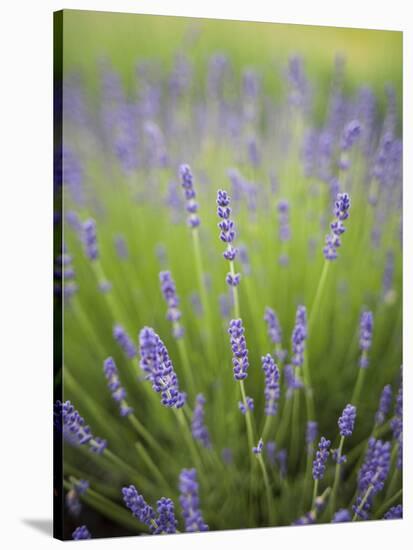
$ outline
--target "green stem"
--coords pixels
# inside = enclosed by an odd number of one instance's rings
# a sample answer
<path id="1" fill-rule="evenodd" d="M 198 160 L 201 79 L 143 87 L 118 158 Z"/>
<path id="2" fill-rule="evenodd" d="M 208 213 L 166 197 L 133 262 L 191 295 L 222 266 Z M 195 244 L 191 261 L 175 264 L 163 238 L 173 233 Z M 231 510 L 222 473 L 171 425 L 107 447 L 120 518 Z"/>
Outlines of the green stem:
<path id="1" fill-rule="evenodd" d="M 346 437 L 342 436 L 340 442 L 337 454 L 335 473 L 332 491 L 331 497 L 329 501 L 329 509 L 331 514 L 333 514 L 335 509 L 335 503 L 337 490 L 340 480 L 340 470 L 341 466 L 340 462 L 345 438 Z"/>
<path id="2" fill-rule="evenodd" d="M 314 481 L 314 486 L 313 491 L 312 504 L 311 508 L 314 509 L 318 491 L 318 486 L 319 480 L 317 479 L 315 480 Z"/>
<path id="3" fill-rule="evenodd" d="M 144 462 L 152 473 L 158 480 L 163 487 L 167 488 L 168 492 L 173 493 L 168 483 L 163 475 L 159 469 L 149 455 L 141 443 L 137 442 L 135 446 L 138 452 L 142 458 Z"/>
<path id="4" fill-rule="evenodd" d="M 238 290 L 237 286 L 232 286 L 233 295 L 234 307 L 234 314 L 236 319 L 240 319 L 240 310 L 239 299 Z M 233 277 L 235 276 L 235 272 L 234 261 L 230 260 L 230 272 Z"/>
<path id="5" fill-rule="evenodd" d="M 196 446 L 193 439 L 191 431 L 187 423 L 183 410 L 182 409 L 173 409 L 175 413 L 179 423 L 182 429 L 184 437 L 187 443 L 192 459 L 194 463 L 197 468 L 198 474 L 204 485 L 206 485 L 206 481 L 203 475 L 203 468 L 202 464 L 201 459 Z"/>
<path id="6" fill-rule="evenodd" d="M 181 362 L 183 366 L 188 383 L 192 394 L 195 395 L 195 385 L 192 370 L 190 364 L 185 342 L 183 338 L 179 338 L 177 341 L 178 349 L 180 356 Z"/>
<path id="7" fill-rule="evenodd" d="M 359 370 L 358 374 L 354 391 L 352 396 L 351 403 L 355 406 L 357 406 L 361 392 L 363 386 L 367 368 L 359 368 Z"/>
<path id="8" fill-rule="evenodd" d="M 273 525 L 272 524 L 275 518 L 274 517 L 274 512 L 273 501 L 270 484 L 267 471 L 261 454 L 259 453 L 257 456 L 258 461 L 262 471 L 264 482 L 266 493 L 267 504 L 268 510 L 268 515 L 269 525 Z"/>
<path id="9" fill-rule="evenodd" d="M 365 494 L 361 501 L 359 507 L 358 505 L 357 510 L 361 511 L 362 511 L 363 508 L 371 492 L 373 491 L 374 487 L 373 485 L 369 485 L 368 489 L 367 489 Z M 351 520 L 353 521 L 357 521 L 358 515 L 356 510 L 356 512 Z"/>
<path id="10" fill-rule="evenodd" d="M 252 424 L 251 420 L 250 411 L 247 405 L 245 390 L 243 380 L 240 380 L 240 385 L 241 395 L 244 406 L 246 410 L 245 416 L 247 432 L 248 444 L 249 449 L 249 453 L 251 456 L 252 450 L 254 443 L 254 437 Z"/>
<path id="11" fill-rule="evenodd" d="M 155 450 L 162 455 L 169 461 L 171 460 L 171 456 L 167 453 L 155 439 L 141 423 L 138 419 L 134 414 L 128 415 L 128 419 L 132 425 L 141 436 L 146 440 L 148 444 L 152 446 L 154 450 Z"/>
<path id="12" fill-rule="evenodd" d="M 204 274 L 202 258 L 200 248 L 199 233 L 198 228 L 193 228 L 191 231 L 192 234 L 196 268 L 199 288 L 202 306 L 209 326 L 210 312 L 204 278 Z"/>
<path id="13" fill-rule="evenodd" d="M 317 315 L 320 304 L 321 298 L 324 288 L 329 268 L 331 262 L 325 259 L 324 263 L 323 268 L 318 284 L 316 291 L 315 297 L 311 308 L 309 317 L 308 328 L 310 334 L 315 319 Z"/>

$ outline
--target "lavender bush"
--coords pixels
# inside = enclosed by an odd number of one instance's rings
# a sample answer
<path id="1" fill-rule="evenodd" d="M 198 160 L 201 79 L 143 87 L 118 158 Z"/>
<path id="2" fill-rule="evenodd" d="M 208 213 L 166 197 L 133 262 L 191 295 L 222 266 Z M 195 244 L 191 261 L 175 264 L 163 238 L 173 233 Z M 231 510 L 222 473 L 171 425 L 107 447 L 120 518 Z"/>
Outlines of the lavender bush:
<path id="1" fill-rule="evenodd" d="M 261 67 L 238 67 L 229 53 L 218 53 L 200 61 L 182 48 L 168 68 L 152 60 L 138 60 L 133 87 L 127 87 L 109 61 L 99 61 L 94 95 L 77 74 L 67 74 L 64 83 L 64 134 L 63 177 L 56 194 L 64 199 L 64 241 L 56 252 L 56 303 L 64 308 L 63 394 L 53 408 L 56 440 L 64 445 L 63 490 L 71 527 L 67 535 L 77 540 L 112 534 L 103 525 L 97 533 L 87 521 L 83 504 L 122 529 L 120 533 L 155 534 L 402 517 L 401 262 L 402 145 L 394 96 L 390 91 L 384 111 L 377 108 L 379 99 L 371 89 L 354 84 L 351 94 L 334 68 L 322 115 L 316 112 L 318 79 L 308 77 L 305 58 L 293 57 L 279 69 L 279 93 L 273 94 Z"/>

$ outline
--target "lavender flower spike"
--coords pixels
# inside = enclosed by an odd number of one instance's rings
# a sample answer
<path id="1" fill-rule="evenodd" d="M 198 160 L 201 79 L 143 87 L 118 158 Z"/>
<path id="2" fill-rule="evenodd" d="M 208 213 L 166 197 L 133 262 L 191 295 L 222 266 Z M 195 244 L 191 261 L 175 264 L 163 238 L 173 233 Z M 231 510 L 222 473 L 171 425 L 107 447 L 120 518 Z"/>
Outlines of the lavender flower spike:
<path id="1" fill-rule="evenodd" d="M 355 421 L 356 417 L 356 407 L 350 404 L 349 404 L 344 408 L 343 412 L 338 421 L 339 430 L 342 437 L 348 437 L 352 435 L 354 428 Z"/>
<path id="2" fill-rule="evenodd" d="M 195 190 L 193 184 L 193 176 L 189 165 L 185 164 L 181 164 L 179 168 L 179 173 L 181 178 L 182 186 L 184 190 L 186 202 L 186 209 L 189 214 L 187 221 L 188 225 L 193 229 L 200 225 L 200 220 L 197 214 L 198 208 L 198 204 L 196 201 L 196 195 Z"/>
<path id="3" fill-rule="evenodd" d="M 326 466 L 326 462 L 328 458 L 331 442 L 325 438 L 321 437 L 318 447 L 319 450 L 316 452 L 316 456 L 313 462 L 313 480 L 321 480 L 324 476 Z"/>
<path id="4" fill-rule="evenodd" d="M 83 526 L 77 527 L 73 533 L 72 534 L 72 539 L 75 540 L 87 540 L 92 538 L 90 533 L 86 526 L 84 524 Z"/>
<path id="5" fill-rule="evenodd" d="M 307 338 L 307 315 L 305 306 L 298 306 L 296 314 L 296 319 L 295 324 L 292 335 L 292 345 L 293 355 L 292 362 L 297 368 L 303 365 L 304 360 L 305 342 Z"/>
<path id="6" fill-rule="evenodd" d="M 235 238 L 235 224 L 230 218 L 231 213 L 230 202 L 230 198 L 227 192 L 223 190 L 218 190 L 217 195 L 217 212 L 218 216 L 221 220 L 218 225 L 220 232 L 220 239 L 227 244 L 227 247 L 223 254 L 224 258 L 231 262 L 235 260 L 237 254 L 237 250 L 232 244 Z M 238 286 L 240 279 L 240 274 L 234 273 L 231 268 L 231 272 L 227 274 L 226 279 L 227 284 L 233 287 Z"/>
<path id="7" fill-rule="evenodd" d="M 199 488 L 197 480 L 196 469 L 183 469 L 180 474 L 179 481 L 179 485 L 180 495 L 179 499 L 182 510 L 182 515 L 184 519 L 186 532 L 199 532 L 206 531 L 210 528 L 208 526 L 204 521 L 200 508 L 199 497 Z"/>
<path id="8" fill-rule="evenodd" d="M 246 396 L 246 405 L 242 402 L 240 401 L 238 404 L 241 413 L 245 415 L 248 411 L 249 410 L 253 411 L 254 409 L 254 401 L 252 397 Z"/>
<path id="9" fill-rule="evenodd" d="M 347 522 L 351 521 L 351 517 L 350 512 L 346 509 L 339 509 L 335 514 L 331 522 L 332 523 L 338 523 Z"/>
<path id="10" fill-rule="evenodd" d="M 133 412 L 133 408 L 129 407 L 126 402 L 126 391 L 121 385 L 119 378 L 118 371 L 115 363 L 112 357 L 108 357 L 104 362 L 104 372 L 108 382 L 108 386 L 112 394 L 112 396 L 117 403 L 119 403 L 121 416 L 128 416 Z"/>
<path id="11" fill-rule="evenodd" d="M 375 418 L 376 425 L 379 426 L 384 423 L 387 415 L 389 413 L 392 402 L 392 388 L 390 384 L 384 387 L 380 398 L 379 405 Z"/>
<path id="12" fill-rule="evenodd" d="M 204 417 L 204 406 L 206 401 L 204 396 L 201 394 L 196 395 L 196 404 L 193 412 L 192 423 L 192 432 L 194 439 L 198 440 L 205 448 L 211 448 L 210 436 L 208 429 L 205 424 Z"/>
<path id="13" fill-rule="evenodd" d="M 262 365 L 265 375 L 265 398 L 266 402 L 265 407 L 265 414 L 268 416 L 275 416 L 277 413 L 278 405 L 278 401 L 280 397 L 280 391 L 279 380 L 280 376 L 278 368 L 270 354 L 268 354 L 262 358 Z"/>
<path id="14" fill-rule="evenodd" d="M 153 508 L 149 505 L 146 502 L 142 495 L 140 495 L 134 485 L 130 485 L 129 487 L 123 487 L 122 492 L 123 498 L 126 505 L 132 513 L 138 520 L 147 525 L 152 533 L 157 526 L 156 522 L 154 521 L 155 515 Z"/>
<path id="15" fill-rule="evenodd" d="M 86 256 L 91 260 L 97 260 L 99 255 L 98 251 L 96 231 L 96 223 L 94 219 L 87 219 L 82 225 L 82 239 L 85 252 Z"/>
<path id="16" fill-rule="evenodd" d="M 94 437 L 89 426 L 86 425 L 84 420 L 76 410 L 70 401 L 62 402 L 57 400 L 54 406 L 54 426 L 57 431 L 62 433 L 65 440 L 74 445 L 88 445 L 90 451 L 98 454 L 102 454 L 107 446 L 107 441 L 98 437 Z"/>
<path id="17" fill-rule="evenodd" d="M 177 523 L 175 516 L 174 507 L 174 503 L 170 498 L 162 497 L 157 503 L 157 511 L 158 515 L 156 519 L 157 527 L 153 531 L 153 535 L 160 534 L 171 534 L 176 533 Z"/>
<path id="18" fill-rule="evenodd" d="M 116 324 L 113 329 L 113 334 L 114 338 L 118 344 L 122 349 L 128 359 L 133 359 L 137 355 L 137 351 L 135 346 L 132 340 L 125 330 L 120 324 Z"/>
<path id="19" fill-rule="evenodd" d="M 247 370 L 249 366 L 248 353 L 244 332 L 244 328 L 241 319 L 234 320 L 233 318 L 230 322 L 228 331 L 230 335 L 230 341 L 233 354 L 233 367 L 234 379 L 240 381 L 247 378 Z"/>
<path id="20" fill-rule="evenodd" d="M 389 509 L 383 517 L 385 519 L 402 519 L 403 517 L 403 508 L 401 504 L 398 505 L 393 507 Z"/>
<path id="21" fill-rule="evenodd" d="M 344 233 L 346 229 L 342 222 L 346 220 L 349 216 L 350 202 L 350 196 L 346 193 L 338 193 L 336 199 L 334 206 L 334 212 L 335 220 L 330 225 L 331 232 L 326 237 L 323 252 L 326 260 L 333 260 L 338 257 L 337 250 L 341 245 L 341 241 L 340 237 Z"/>
<path id="22" fill-rule="evenodd" d="M 180 324 L 181 312 L 179 308 L 179 299 L 176 292 L 176 286 L 169 271 L 161 271 L 159 275 L 162 293 L 168 306 L 167 319 L 173 323 L 173 334 L 176 339 L 182 338 L 184 332 L 183 328 Z"/>
<path id="23" fill-rule="evenodd" d="M 373 315 L 371 311 L 365 311 L 361 313 L 360 324 L 360 348 L 362 351 L 362 355 L 360 359 L 360 368 L 367 368 L 369 363 L 368 356 L 368 352 L 371 346 L 372 341 L 373 319 Z"/>
<path id="24" fill-rule="evenodd" d="M 177 376 L 175 372 L 167 350 L 163 342 L 152 328 L 144 327 L 140 332 L 139 338 L 140 344 L 140 366 L 146 374 L 146 378 L 152 382 L 152 386 L 155 391 L 161 394 L 161 400 L 162 404 L 168 407 L 180 408 L 185 404 L 186 398 L 186 394 L 180 391 Z"/>
<path id="25" fill-rule="evenodd" d="M 266 307 L 264 317 L 265 322 L 267 323 L 267 328 L 269 337 L 271 341 L 275 344 L 280 344 L 282 340 L 282 334 L 281 327 L 276 313 L 271 307 Z"/>
<path id="26" fill-rule="evenodd" d="M 309 421 L 307 422 L 306 433 L 306 439 L 307 449 L 310 451 L 312 448 L 314 442 L 317 437 L 318 430 L 318 426 L 317 422 L 313 421 Z"/>

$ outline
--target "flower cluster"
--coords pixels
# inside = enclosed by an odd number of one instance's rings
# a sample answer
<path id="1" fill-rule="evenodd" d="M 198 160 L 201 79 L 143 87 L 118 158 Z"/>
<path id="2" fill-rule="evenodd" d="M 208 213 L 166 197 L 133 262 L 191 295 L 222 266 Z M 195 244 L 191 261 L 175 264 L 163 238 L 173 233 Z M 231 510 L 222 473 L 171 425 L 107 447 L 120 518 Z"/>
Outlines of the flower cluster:
<path id="1" fill-rule="evenodd" d="M 264 444 L 263 445 L 263 440 L 260 438 L 257 445 L 252 448 L 253 453 L 256 455 L 260 455 L 262 452 Z"/>
<path id="2" fill-rule="evenodd" d="M 193 183 L 193 176 L 189 165 L 185 164 L 182 164 L 179 169 L 179 172 L 181 179 L 182 186 L 184 190 L 186 202 L 186 209 L 189 214 L 188 219 L 188 225 L 192 228 L 197 228 L 200 224 L 200 220 L 197 214 L 198 208 L 198 204 L 196 200 L 196 195 Z"/>
<path id="3" fill-rule="evenodd" d="M 403 508 L 401 504 L 400 504 L 390 508 L 385 514 L 383 517 L 385 519 L 402 519 L 403 517 Z"/>
<path id="4" fill-rule="evenodd" d="M 113 336 L 115 340 L 121 348 L 128 359 L 133 359 L 137 354 L 137 350 L 135 345 L 130 337 L 124 328 L 120 324 L 116 324 L 113 329 Z"/>
<path id="5" fill-rule="evenodd" d="M 318 426 L 317 422 L 313 421 L 309 421 L 307 422 L 306 431 L 306 441 L 307 449 L 311 451 L 313 444 L 317 437 L 318 433 Z"/>
<path id="6" fill-rule="evenodd" d="M 269 337 L 272 343 L 276 344 L 281 344 L 282 338 L 282 334 L 281 327 L 276 313 L 271 307 L 266 307 L 264 316 L 264 320 L 267 324 L 267 328 Z"/>
<path id="7" fill-rule="evenodd" d="M 161 400 L 162 404 L 169 407 L 181 408 L 185 403 L 187 395 L 179 390 L 178 379 L 169 356 L 167 349 L 162 341 L 152 328 L 144 327 L 140 332 L 139 338 L 140 348 L 140 366 L 146 374 L 146 378 L 151 381 L 153 389 L 157 392 L 161 394 Z"/>
<path id="8" fill-rule="evenodd" d="M 210 528 L 204 521 L 200 508 L 199 493 L 199 488 L 195 469 L 183 469 L 180 474 L 179 483 L 180 496 L 179 499 L 185 524 L 185 530 L 188 532 L 199 532 L 206 531 Z"/>
<path id="9" fill-rule="evenodd" d="M 224 258 L 231 262 L 235 260 L 237 254 L 237 250 L 232 244 L 235 238 L 235 224 L 230 218 L 231 213 L 230 202 L 230 198 L 227 192 L 223 190 L 218 190 L 217 195 L 217 212 L 218 216 L 221 220 L 218 225 L 220 232 L 220 239 L 227 244 L 227 247 L 223 254 Z M 226 277 L 227 284 L 234 287 L 238 285 L 240 281 L 240 274 L 235 273 L 231 270 Z"/>
<path id="10" fill-rule="evenodd" d="M 326 237 L 325 242 L 325 246 L 323 250 L 324 255 L 327 260 L 333 260 L 338 257 L 337 250 L 341 245 L 341 241 L 340 237 L 344 233 L 346 229 L 343 223 L 349 216 L 350 202 L 350 196 L 346 193 L 338 193 L 334 205 L 334 212 L 335 220 L 330 225 L 331 232 Z"/>
<path id="11" fill-rule="evenodd" d="M 368 352 L 371 346 L 372 341 L 373 321 L 373 315 L 371 311 L 363 311 L 360 318 L 360 331 L 359 342 L 362 353 L 359 364 L 361 368 L 367 368 L 369 364 L 368 356 Z"/>
<path id="12" fill-rule="evenodd" d="M 293 355 L 292 362 L 294 366 L 299 367 L 303 365 L 304 360 L 305 342 L 307 338 L 307 315 L 305 306 L 300 305 L 297 309 L 296 314 L 295 324 L 292 335 L 292 347 Z"/>
<path id="13" fill-rule="evenodd" d="M 265 408 L 265 414 L 268 416 L 275 416 L 277 413 L 278 405 L 278 401 L 280 397 L 280 389 L 279 380 L 280 376 L 278 368 L 270 354 L 268 354 L 262 358 L 262 365 L 265 375 L 265 401 L 266 399 Z"/>
<path id="14" fill-rule="evenodd" d="M 233 354 L 233 372 L 235 380 L 244 380 L 247 376 L 247 370 L 249 366 L 248 353 L 244 332 L 244 328 L 241 319 L 234 319 L 230 321 L 228 332 L 230 335 L 230 342 Z"/>
<path id="15" fill-rule="evenodd" d="M 339 418 L 338 423 L 340 434 L 343 437 L 348 437 L 352 435 L 354 428 L 355 421 L 356 417 L 356 407 L 348 403 L 344 409 L 342 414 Z"/>
<path id="16" fill-rule="evenodd" d="M 72 484 L 74 485 L 72 487 L 67 493 L 65 499 L 67 508 L 72 515 L 76 517 L 80 514 L 81 508 L 81 503 L 79 497 L 86 492 L 89 487 L 89 482 L 86 480 L 80 480 Z"/>
<path id="17" fill-rule="evenodd" d="M 325 471 L 326 467 L 326 463 L 329 455 L 329 450 L 331 443 L 329 439 L 328 441 L 325 437 L 321 437 L 318 447 L 318 451 L 316 452 L 316 456 L 313 462 L 313 480 L 321 480 L 324 476 Z"/>
<path id="18" fill-rule="evenodd" d="M 87 540 L 92 538 L 90 533 L 88 529 L 84 524 L 83 526 L 77 527 L 72 534 L 72 539 L 75 540 Z"/>
<path id="19" fill-rule="evenodd" d="M 120 382 L 117 368 L 114 360 L 112 357 L 108 357 L 104 362 L 104 372 L 108 383 L 108 387 L 112 394 L 113 399 L 119 404 L 121 416 L 127 416 L 133 413 L 133 409 L 126 402 L 126 391 Z"/>
<path id="20" fill-rule="evenodd" d="M 375 422 L 378 427 L 383 424 L 389 412 L 391 407 L 393 394 L 391 385 L 389 384 L 383 388 L 380 399 L 378 409 L 375 416 Z"/>
<path id="21" fill-rule="evenodd" d="M 253 411 L 254 409 L 254 401 L 252 397 L 246 396 L 246 404 L 244 404 L 241 400 L 238 404 L 241 413 L 245 415 L 248 411 L 248 410 Z"/>
<path id="22" fill-rule="evenodd" d="M 196 404 L 193 412 L 192 423 L 192 433 L 194 438 L 198 441 L 206 448 L 210 448 L 211 446 L 209 431 L 205 423 L 204 416 L 205 415 L 204 408 L 206 402 L 205 397 L 201 394 L 196 395 Z"/>
<path id="23" fill-rule="evenodd" d="M 74 407 L 70 401 L 62 402 L 58 399 L 54 406 L 54 426 L 57 431 L 63 434 L 63 437 L 70 443 L 74 445 L 88 445 L 90 451 L 99 454 L 103 453 L 107 446 L 107 441 L 98 437 L 94 437 L 89 426 L 87 426 L 84 420 Z"/>
<path id="24" fill-rule="evenodd" d="M 176 339 L 182 338 L 184 334 L 183 328 L 180 324 L 179 321 L 181 317 L 181 312 L 179 308 L 179 299 L 176 292 L 176 286 L 169 271 L 162 271 L 159 275 L 162 293 L 168 306 L 167 319 L 173 323 L 173 334 Z"/>
<path id="25" fill-rule="evenodd" d="M 97 243 L 96 228 L 96 223 L 94 219 L 88 219 L 83 223 L 82 228 L 82 236 L 83 244 L 86 256 L 91 260 L 96 260 L 99 256 Z"/>
<path id="26" fill-rule="evenodd" d="M 129 487 L 125 487 L 122 489 L 122 493 L 125 504 L 136 518 L 142 523 L 147 525 L 152 533 L 157 527 L 155 520 L 155 513 L 152 507 L 148 504 L 146 502 L 143 496 L 139 494 L 135 486 L 131 485 Z"/>

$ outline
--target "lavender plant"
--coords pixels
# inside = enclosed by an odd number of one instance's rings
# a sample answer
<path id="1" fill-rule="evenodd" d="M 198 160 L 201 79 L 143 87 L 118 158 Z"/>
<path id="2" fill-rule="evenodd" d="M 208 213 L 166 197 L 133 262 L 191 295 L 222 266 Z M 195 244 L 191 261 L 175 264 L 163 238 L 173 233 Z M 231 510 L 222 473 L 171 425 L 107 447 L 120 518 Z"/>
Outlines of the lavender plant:
<path id="1" fill-rule="evenodd" d="M 325 113 L 319 113 L 318 81 L 308 77 L 307 60 L 295 56 L 283 65 L 275 95 L 261 65 L 241 67 L 225 52 L 211 55 L 206 64 L 195 56 L 196 37 L 193 48 L 181 48 L 169 66 L 142 59 L 133 74 L 137 85 L 127 89 L 116 69 L 105 62 L 98 65 L 97 93 L 93 96 L 81 80 L 67 76 L 64 83 L 64 166 L 58 197 L 64 199 L 64 247 L 58 242 L 55 265 L 55 300 L 64 310 L 63 374 L 57 373 L 54 422 L 57 447 L 64 446 L 63 487 L 55 487 L 71 518 L 64 537 L 78 540 L 113 533 L 103 522 L 89 523 L 83 503 L 122 534 L 158 534 L 252 527 L 401 518 L 402 514 L 402 468 L 403 426 L 401 365 L 401 265 L 402 143 L 392 94 L 383 113 L 374 90 L 345 86 L 338 65 L 331 74 Z"/>

